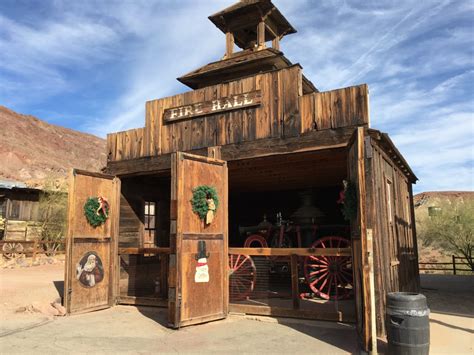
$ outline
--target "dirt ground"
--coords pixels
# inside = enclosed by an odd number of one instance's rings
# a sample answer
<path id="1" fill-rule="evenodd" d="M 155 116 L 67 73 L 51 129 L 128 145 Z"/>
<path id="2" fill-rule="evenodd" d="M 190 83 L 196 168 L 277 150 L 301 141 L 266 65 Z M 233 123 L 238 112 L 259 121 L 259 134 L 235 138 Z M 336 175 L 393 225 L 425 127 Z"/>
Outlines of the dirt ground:
<path id="1" fill-rule="evenodd" d="M 296 349 L 317 354 L 339 354 L 358 353 L 356 333 L 352 325 L 324 322 L 232 315 L 226 320 L 186 328 L 176 331 L 166 328 L 166 310 L 157 308 L 118 306 L 108 310 L 68 317 L 55 317 L 44 312 L 25 311 L 26 306 L 34 304 L 34 309 L 38 309 L 56 300 L 62 292 L 63 282 L 63 263 L 12 269 L 0 269 L 0 354 L 30 353 L 138 353 L 143 354 L 160 352 L 171 353 L 206 353 L 210 352 L 243 353 L 294 353 Z M 474 310 L 471 293 L 474 288 L 474 276 L 422 275 L 423 293 L 427 295 L 431 311 L 431 354 L 472 354 L 474 338 Z"/>

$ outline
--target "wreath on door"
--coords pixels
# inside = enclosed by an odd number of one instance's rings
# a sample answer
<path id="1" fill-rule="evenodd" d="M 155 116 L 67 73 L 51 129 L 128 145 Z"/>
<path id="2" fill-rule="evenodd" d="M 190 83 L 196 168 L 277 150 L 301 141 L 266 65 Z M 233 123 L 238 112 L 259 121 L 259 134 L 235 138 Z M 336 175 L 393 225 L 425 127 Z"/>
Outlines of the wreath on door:
<path id="1" fill-rule="evenodd" d="M 193 189 L 193 196 L 191 201 L 193 212 L 197 214 L 201 220 L 204 220 L 206 224 L 210 224 L 213 220 L 219 204 L 219 200 L 217 192 L 215 188 L 211 186 L 206 185 L 202 185 Z"/>
<path id="2" fill-rule="evenodd" d="M 91 226 L 95 228 L 105 223 L 109 216 L 109 204 L 106 198 L 102 196 L 95 197 L 89 197 L 84 206 L 84 214 L 88 222 Z"/>
<path id="3" fill-rule="evenodd" d="M 343 190 L 341 190 L 337 203 L 342 205 L 341 207 L 341 211 L 346 221 L 351 221 L 357 217 L 357 206 L 358 202 L 357 197 L 357 188 L 355 184 L 351 181 L 343 180 Z"/>

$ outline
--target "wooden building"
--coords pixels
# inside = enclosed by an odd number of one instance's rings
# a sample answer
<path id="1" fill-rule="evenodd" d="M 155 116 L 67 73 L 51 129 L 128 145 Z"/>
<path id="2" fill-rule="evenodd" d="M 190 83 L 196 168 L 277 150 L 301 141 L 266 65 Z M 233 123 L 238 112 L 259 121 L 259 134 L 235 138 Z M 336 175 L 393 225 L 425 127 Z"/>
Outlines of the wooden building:
<path id="1" fill-rule="evenodd" d="M 36 222 L 39 221 L 39 199 L 42 191 L 40 189 L 30 188 L 24 183 L 10 180 L 0 180 L 0 240 L 32 240 L 38 237 L 38 230 Z"/>
<path id="2" fill-rule="evenodd" d="M 417 291 L 419 287 L 416 240 L 412 199 L 412 184 L 418 180 L 388 135 L 370 127 L 368 86 L 364 84 L 320 93 L 303 73 L 300 64 L 293 64 L 280 50 L 280 39 L 296 31 L 271 1 L 242 1 L 208 18 L 225 34 L 226 51 L 224 57 L 177 79 L 192 89 L 185 93 L 146 102 L 145 127 L 109 134 L 107 138 L 108 162 L 105 175 L 75 170 L 71 176 L 65 298 L 68 312 L 75 313 L 110 307 L 117 303 L 168 306 L 170 327 L 179 327 L 223 318 L 231 311 L 246 313 L 355 322 L 364 348 L 369 349 L 375 333 L 384 335 L 385 294 L 392 291 Z M 95 229 L 84 221 L 84 204 L 90 196 L 106 197 L 109 205 L 108 220 Z M 91 259 L 89 269 L 100 266 L 100 282 L 82 283 L 86 260 Z M 191 201 L 198 197 L 197 188 L 211 188 L 198 200 L 213 217 L 199 215 Z M 340 193 L 344 180 L 348 182 L 345 196 Z M 346 220 L 341 212 L 341 201 L 347 209 Z"/>

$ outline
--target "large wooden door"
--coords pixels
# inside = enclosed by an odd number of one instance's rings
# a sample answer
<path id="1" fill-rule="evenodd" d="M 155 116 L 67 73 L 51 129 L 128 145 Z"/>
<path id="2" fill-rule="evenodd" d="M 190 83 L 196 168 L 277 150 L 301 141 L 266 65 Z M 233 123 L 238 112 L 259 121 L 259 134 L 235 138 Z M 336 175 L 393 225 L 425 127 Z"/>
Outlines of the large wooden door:
<path id="1" fill-rule="evenodd" d="M 120 179 L 107 175 L 78 170 L 73 170 L 69 181 L 68 226 L 66 245 L 66 254 L 64 302 L 68 314 L 86 312 L 106 308 L 115 305 L 117 285 L 116 281 L 117 273 L 117 251 L 120 195 Z M 108 217 L 102 225 L 94 227 L 89 223 L 85 216 L 84 207 L 89 198 L 104 198 L 108 206 Z M 96 213 L 103 214 L 102 209 Z"/>
<path id="2" fill-rule="evenodd" d="M 371 341 L 371 316 L 369 266 L 367 232 L 366 198 L 365 159 L 364 137 L 365 133 L 363 126 L 355 130 L 353 137 L 350 141 L 348 156 L 348 173 L 350 182 L 355 183 L 357 194 L 357 217 L 351 223 L 351 240 L 353 267 L 354 288 L 356 308 L 357 329 L 363 348 L 367 351 L 369 350 Z"/>
<path id="3" fill-rule="evenodd" d="M 175 328 L 225 318 L 228 312 L 228 277 L 227 273 L 228 255 L 228 238 L 227 234 L 228 216 L 227 205 L 228 201 L 227 168 L 226 162 L 216 159 L 178 152 L 173 155 L 172 161 L 171 212 L 170 245 L 171 249 L 169 275 L 169 325 Z M 216 206 L 213 221 L 208 224 L 195 213 L 192 206 L 193 191 L 201 186 L 214 188 L 217 195 L 217 201 L 212 201 Z"/>

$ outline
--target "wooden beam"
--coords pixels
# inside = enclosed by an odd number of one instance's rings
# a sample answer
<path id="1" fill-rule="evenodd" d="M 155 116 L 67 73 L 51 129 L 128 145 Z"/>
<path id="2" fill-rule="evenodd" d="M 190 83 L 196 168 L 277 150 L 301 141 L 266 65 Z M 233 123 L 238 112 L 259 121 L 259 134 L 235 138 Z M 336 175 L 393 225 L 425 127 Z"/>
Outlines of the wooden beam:
<path id="1" fill-rule="evenodd" d="M 238 254 L 256 256 L 289 256 L 293 255 L 302 256 L 351 256 L 351 248 L 235 248 L 229 247 L 229 254 Z"/>
<path id="2" fill-rule="evenodd" d="M 297 137 L 277 138 L 269 138 L 234 144 L 225 145 L 221 147 L 221 159 L 227 161 L 249 159 L 274 155 L 279 155 L 320 150 L 346 147 L 351 136 L 354 131 L 354 127 L 345 127 L 341 128 L 307 132 Z M 107 173 L 119 176 L 126 176 L 141 175 L 157 173 L 169 173 L 171 166 L 171 153 L 157 156 L 147 157 L 137 159 L 109 162 L 106 169 Z M 208 156 L 208 148 L 206 148 L 188 151 L 196 155 Z"/>
<path id="3" fill-rule="evenodd" d="M 229 311 L 231 312 L 258 315 L 280 317 L 301 318 L 306 319 L 321 320 L 345 322 L 352 323 L 355 321 L 353 316 L 345 314 L 341 311 L 327 312 L 308 310 L 302 310 L 277 307 L 256 305 L 238 304 L 231 303 L 229 306 Z"/>

